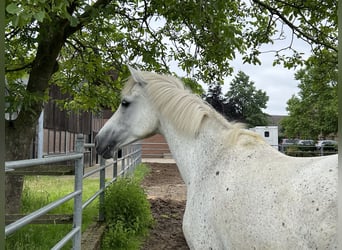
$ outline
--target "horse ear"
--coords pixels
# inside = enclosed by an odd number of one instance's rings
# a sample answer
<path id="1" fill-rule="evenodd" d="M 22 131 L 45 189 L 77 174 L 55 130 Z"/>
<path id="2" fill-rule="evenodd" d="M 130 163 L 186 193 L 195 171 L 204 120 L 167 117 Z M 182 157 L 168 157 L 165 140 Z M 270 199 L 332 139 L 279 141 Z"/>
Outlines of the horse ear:
<path id="1" fill-rule="evenodd" d="M 137 83 L 145 85 L 146 82 L 143 77 L 142 73 L 139 69 L 135 69 L 129 65 L 127 65 L 131 74 L 131 75 L 135 82 L 137 82 Z"/>

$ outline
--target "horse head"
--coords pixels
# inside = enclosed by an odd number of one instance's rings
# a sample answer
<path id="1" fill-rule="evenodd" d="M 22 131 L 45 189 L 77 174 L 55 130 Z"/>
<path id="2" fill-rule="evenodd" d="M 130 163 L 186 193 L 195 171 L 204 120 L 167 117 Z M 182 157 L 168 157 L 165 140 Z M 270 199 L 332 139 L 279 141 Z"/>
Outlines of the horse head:
<path id="1" fill-rule="evenodd" d="M 126 84 L 131 86 L 122 92 L 122 96 L 121 103 L 116 111 L 99 132 L 95 139 L 96 149 L 97 153 L 106 159 L 111 158 L 116 150 L 135 141 L 148 137 L 156 133 L 158 125 L 158 119 L 156 113 L 156 111 L 145 93 L 144 89 L 147 84 L 146 80 L 145 80 L 141 71 L 129 67 L 131 74 L 131 76 Z"/>

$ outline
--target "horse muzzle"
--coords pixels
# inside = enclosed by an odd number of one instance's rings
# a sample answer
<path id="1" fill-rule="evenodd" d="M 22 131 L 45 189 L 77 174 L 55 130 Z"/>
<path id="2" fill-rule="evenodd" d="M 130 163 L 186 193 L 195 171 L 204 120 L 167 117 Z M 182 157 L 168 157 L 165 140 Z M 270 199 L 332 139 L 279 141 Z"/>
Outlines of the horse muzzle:
<path id="1" fill-rule="evenodd" d="M 97 135 L 95 138 L 95 148 L 97 153 L 105 159 L 108 159 L 113 157 L 115 149 L 115 143 L 107 143 L 103 142 L 99 136 Z"/>

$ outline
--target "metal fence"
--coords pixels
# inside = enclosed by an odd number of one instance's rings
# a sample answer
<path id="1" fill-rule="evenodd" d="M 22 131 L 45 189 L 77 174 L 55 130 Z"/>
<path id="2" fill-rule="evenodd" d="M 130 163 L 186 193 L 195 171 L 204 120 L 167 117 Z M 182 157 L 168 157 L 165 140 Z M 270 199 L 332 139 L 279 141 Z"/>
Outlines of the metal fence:
<path id="1" fill-rule="evenodd" d="M 305 157 L 322 156 L 336 154 L 338 153 L 338 149 L 337 146 L 326 146 L 318 148 L 314 145 L 308 146 L 310 145 L 300 145 L 294 144 L 292 145 L 280 145 L 279 147 L 279 151 L 285 154 L 290 156 L 301 157 Z"/>
<path id="2" fill-rule="evenodd" d="M 92 170 L 84 174 L 84 149 L 94 147 L 94 144 L 85 144 L 83 135 L 78 135 L 76 139 L 76 152 L 68 155 L 45 158 L 15 161 L 5 162 L 5 172 L 15 171 L 17 169 L 39 165 L 45 165 L 60 162 L 71 161 L 71 160 L 75 161 L 75 187 L 73 192 L 25 216 L 6 226 L 5 229 L 5 235 L 8 236 L 38 218 L 46 214 L 53 209 L 74 198 L 73 225 L 72 230 L 59 241 L 52 249 L 61 249 L 68 241 L 73 240 L 73 249 L 77 250 L 81 249 L 81 237 L 82 215 L 82 211 L 98 197 L 99 197 L 99 220 L 104 220 L 104 214 L 102 210 L 104 199 L 104 192 L 107 186 L 116 180 L 117 176 L 124 175 L 133 171 L 136 166 L 141 162 L 141 144 L 132 144 L 123 148 L 120 154 L 116 154 L 112 162 L 108 163 L 102 158 L 100 160 L 100 164 Z M 100 189 L 91 197 L 82 204 L 82 199 L 83 179 L 95 174 L 99 172 Z M 113 175 L 110 181 L 106 183 L 106 168 L 113 167 Z M 118 171 L 118 167 L 120 164 L 120 171 Z"/>

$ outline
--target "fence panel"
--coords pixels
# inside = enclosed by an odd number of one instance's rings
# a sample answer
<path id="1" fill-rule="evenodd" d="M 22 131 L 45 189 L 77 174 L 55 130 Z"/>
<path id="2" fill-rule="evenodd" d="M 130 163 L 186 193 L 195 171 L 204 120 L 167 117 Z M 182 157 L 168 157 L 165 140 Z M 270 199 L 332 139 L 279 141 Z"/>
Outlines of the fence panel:
<path id="1" fill-rule="evenodd" d="M 69 200 L 74 198 L 73 225 L 72 230 L 59 241 L 52 249 L 59 249 L 65 245 L 68 241 L 73 240 L 73 249 L 81 249 L 81 237 L 82 215 L 83 209 L 85 208 L 98 197 L 100 202 L 99 211 L 99 220 L 104 220 L 104 214 L 102 210 L 104 201 L 104 193 L 106 188 L 120 176 L 132 171 L 141 161 L 141 144 L 132 144 L 123 148 L 122 153 L 119 158 L 115 155 L 114 160 L 108 163 L 103 159 L 100 159 L 100 165 L 95 169 L 85 174 L 84 173 L 84 158 L 85 148 L 94 148 L 94 144 L 84 144 L 84 136 L 81 134 L 76 137 L 76 152 L 71 154 L 45 158 L 16 161 L 5 162 L 5 172 L 11 172 L 24 167 L 32 167 L 38 165 L 44 165 L 74 160 L 75 162 L 75 186 L 73 192 L 25 216 L 5 226 L 5 235 L 8 236 L 41 216 L 46 214 L 51 210 L 63 204 Z M 91 197 L 82 204 L 83 179 L 99 172 L 99 190 Z M 113 167 L 113 177 L 109 182 L 105 183 L 105 172 L 108 167 Z M 122 163 L 121 168 L 118 174 L 118 163 Z"/>

